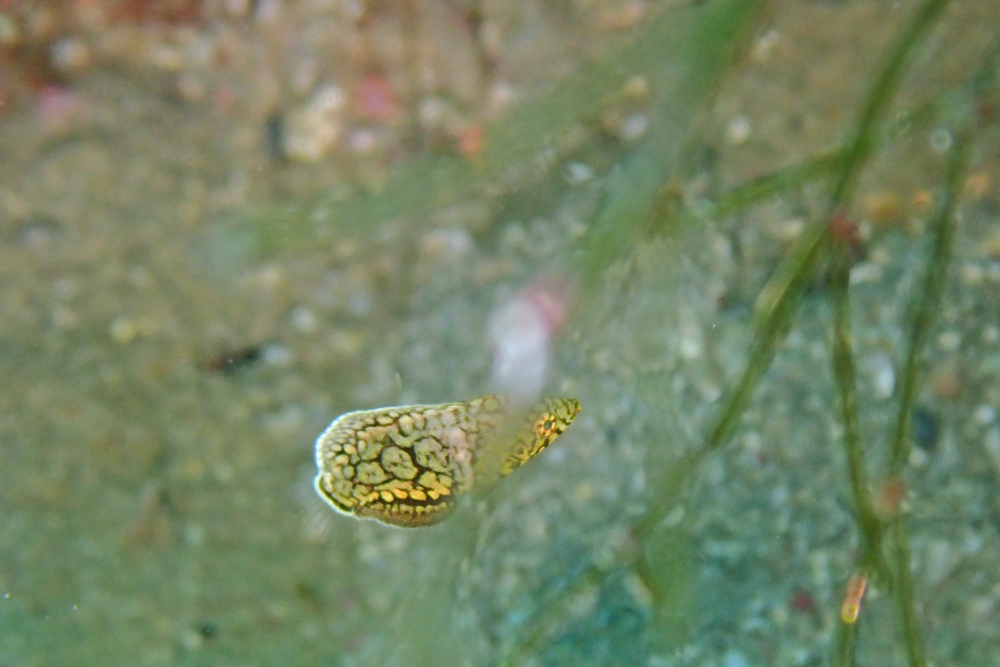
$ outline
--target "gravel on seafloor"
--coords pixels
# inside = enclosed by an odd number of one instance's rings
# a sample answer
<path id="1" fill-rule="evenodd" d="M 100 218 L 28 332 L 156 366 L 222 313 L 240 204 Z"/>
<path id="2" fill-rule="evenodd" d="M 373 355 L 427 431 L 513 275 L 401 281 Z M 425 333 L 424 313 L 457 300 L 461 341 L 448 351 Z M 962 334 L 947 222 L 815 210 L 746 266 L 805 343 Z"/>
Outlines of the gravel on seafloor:
<path id="1" fill-rule="evenodd" d="M 378 189 L 391 165 L 431 151 L 475 153 L 476 129 L 616 42 L 654 10 L 654 2 L 367 3 L 187 0 L 168 15 L 143 15 L 147 3 L 0 4 L 0 121 L 0 665 L 379 664 L 393 649 L 400 607 L 453 615 L 458 664 L 492 665 L 541 630 L 524 665 L 764 666 L 824 664 L 857 547 L 828 343 L 831 315 L 820 288 L 811 292 L 731 445 L 695 470 L 692 491 L 665 522 L 677 530 L 678 619 L 671 633 L 654 627 L 656 599 L 636 570 L 631 527 L 657 494 L 661 468 L 698 442 L 746 357 L 752 301 L 783 251 L 809 224 L 821 198 L 811 189 L 635 250 L 630 274 L 598 327 L 566 322 L 552 348 L 550 390 L 580 399 L 584 409 L 561 439 L 502 485 L 472 536 L 449 542 L 438 533 L 392 529 L 331 513 L 313 493 L 313 439 L 334 416 L 355 408 L 468 399 L 485 393 L 491 377 L 491 313 L 564 267 L 559 258 L 586 228 L 602 198 L 607 165 L 583 150 L 552 168 L 553 191 L 516 193 L 499 204 L 460 202 L 422 220 L 386 220 L 377 238 L 339 238 L 324 247 L 268 255 L 227 224 L 267 205 L 345 187 Z M 920 621 L 934 665 L 990 665 L 1000 644 L 1000 556 L 996 518 L 1000 509 L 1000 250 L 995 185 L 1000 179 L 996 147 L 985 139 L 965 185 L 955 259 L 927 352 L 927 377 L 915 407 L 908 512 Z M 903 16 L 883 2 L 780 3 L 707 115 L 700 161 L 683 189 L 692 200 L 829 147 L 841 136 L 883 53 L 885 35 Z M 872 163 L 853 211 L 865 252 L 851 274 L 863 433 L 877 475 L 898 397 L 907 318 L 922 275 L 927 215 L 948 137 L 939 130 Z M 905 665 L 890 595 L 873 585 L 863 604 L 862 657 L 871 664 Z M 628 148 L 648 127 L 641 90 L 587 129 Z M 957 5 L 942 31 L 975 45 L 1000 8 L 994 1 Z M 959 47 L 939 76 L 960 81 L 964 52 Z M 578 574 L 597 570 L 603 577 L 578 586 Z"/>

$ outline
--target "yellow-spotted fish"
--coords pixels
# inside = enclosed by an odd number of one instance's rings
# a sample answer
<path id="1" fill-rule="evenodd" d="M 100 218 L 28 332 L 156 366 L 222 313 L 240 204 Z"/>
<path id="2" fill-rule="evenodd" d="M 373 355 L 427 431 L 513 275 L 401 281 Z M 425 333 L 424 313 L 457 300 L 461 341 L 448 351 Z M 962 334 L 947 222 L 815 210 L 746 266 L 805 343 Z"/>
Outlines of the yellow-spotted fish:
<path id="1" fill-rule="evenodd" d="M 478 487 L 488 486 L 542 451 L 569 426 L 581 408 L 577 399 L 548 397 L 525 409 L 512 408 L 504 396 L 489 396 L 466 402 L 404 406 L 349 412 L 336 419 L 317 439 L 315 452 L 318 469 L 315 485 L 319 495 L 337 511 L 404 527 L 426 526 L 441 521 L 455 507 L 456 497 Z"/>

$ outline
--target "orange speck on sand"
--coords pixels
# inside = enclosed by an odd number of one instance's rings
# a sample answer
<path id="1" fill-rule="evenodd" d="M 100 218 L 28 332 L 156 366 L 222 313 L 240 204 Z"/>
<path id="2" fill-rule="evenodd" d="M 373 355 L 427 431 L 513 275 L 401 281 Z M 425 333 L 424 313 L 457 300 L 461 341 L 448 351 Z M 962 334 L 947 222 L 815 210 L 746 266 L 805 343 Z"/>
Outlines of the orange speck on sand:
<path id="1" fill-rule="evenodd" d="M 983 172 L 976 172 L 968 176 L 965 181 L 963 189 L 964 193 L 968 196 L 976 198 L 983 198 L 989 193 L 991 184 L 989 175 Z"/>
<path id="2" fill-rule="evenodd" d="M 913 194 L 913 209 L 916 214 L 923 216 L 927 216 L 931 214 L 933 210 L 934 200 L 933 196 L 928 190 L 920 190 Z"/>
<path id="3" fill-rule="evenodd" d="M 886 190 L 881 190 L 869 193 L 862 198 L 862 206 L 865 216 L 875 225 L 886 226 L 898 223 L 903 217 L 903 206 L 902 199 L 897 193 Z"/>
<path id="4" fill-rule="evenodd" d="M 461 130 L 458 136 L 457 142 L 459 151 L 462 155 L 471 160 L 477 160 L 483 150 L 485 142 L 485 130 L 482 124 L 478 123 L 472 123 Z"/>

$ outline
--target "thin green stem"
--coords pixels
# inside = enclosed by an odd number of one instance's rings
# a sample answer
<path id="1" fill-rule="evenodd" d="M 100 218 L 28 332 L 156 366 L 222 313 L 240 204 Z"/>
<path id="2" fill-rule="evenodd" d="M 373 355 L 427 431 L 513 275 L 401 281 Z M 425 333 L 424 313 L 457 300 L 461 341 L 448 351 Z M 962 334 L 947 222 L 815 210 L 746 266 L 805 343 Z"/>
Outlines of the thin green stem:
<path id="1" fill-rule="evenodd" d="M 910 23 L 897 40 L 867 99 L 853 136 L 843 157 L 844 164 L 832 190 L 832 208 L 836 208 L 847 196 L 859 171 L 857 166 L 866 162 L 877 142 L 875 129 L 881 124 L 887 107 L 894 97 L 910 57 L 928 29 L 932 26 L 948 4 L 949 0 L 926 0 L 912 17 Z"/>
<path id="2" fill-rule="evenodd" d="M 718 200 L 709 205 L 704 213 L 699 211 L 698 218 L 710 217 L 716 219 L 724 218 L 744 210 L 753 205 L 779 194 L 788 192 L 818 178 L 829 175 L 840 163 L 843 158 L 843 150 L 836 150 L 797 162 L 777 171 L 766 174 L 736 187 L 720 196 Z"/>
<path id="3" fill-rule="evenodd" d="M 883 524 L 875 509 L 865 457 L 865 449 L 860 435 L 856 381 L 856 369 L 852 348 L 851 322 L 849 288 L 850 259 L 844 243 L 837 242 L 830 274 L 830 296 L 833 302 L 834 316 L 832 362 L 833 372 L 840 395 L 841 415 L 844 427 L 844 440 L 847 452 L 849 474 L 855 514 L 861 534 L 861 568 L 865 570 L 871 569 L 877 572 L 885 579 L 891 579 L 890 569 L 885 562 L 882 551 Z"/>
<path id="4" fill-rule="evenodd" d="M 835 640 L 835 649 L 832 663 L 833 667 L 853 667 L 855 662 L 857 631 L 857 623 L 847 624 L 841 623 L 838 627 Z"/>
<path id="5" fill-rule="evenodd" d="M 910 450 L 909 426 L 911 413 L 919 383 L 919 370 L 920 358 L 936 309 L 945 280 L 952 250 L 955 227 L 954 211 L 959 194 L 961 176 L 965 173 L 972 131 L 967 129 L 958 136 L 946 169 L 945 183 L 938 211 L 931 222 L 932 234 L 930 260 L 921 292 L 922 297 L 911 324 L 907 353 L 903 367 L 899 406 L 895 426 L 890 441 L 890 475 L 894 477 L 900 476 L 908 459 Z"/>
<path id="6" fill-rule="evenodd" d="M 891 530 L 893 549 L 893 558 L 897 582 L 895 594 L 895 600 L 903 628 L 903 634 L 910 667 L 926 667 L 927 663 L 923 639 L 916 613 L 916 600 L 910 563 L 911 559 L 905 525 L 904 521 L 896 521 Z"/>
<path id="7" fill-rule="evenodd" d="M 946 278 L 956 229 L 955 209 L 970 156 L 974 127 L 973 113 L 966 109 L 956 141 L 947 162 L 942 198 L 936 214 L 931 222 L 932 234 L 930 257 L 922 291 L 922 298 L 912 321 L 901 389 L 901 394 L 896 423 L 890 442 L 890 477 L 900 480 L 910 451 L 909 423 L 918 384 L 920 358 Z M 898 579 L 896 602 L 901 621 L 910 667 L 926 667 L 926 653 L 916 613 L 916 603 L 905 522 L 899 520 L 893 525 L 892 534 L 894 568 Z M 966 97 L 970 107 L 984 90 L 994 87 L 997 72 L 996 61 L 1000 54 L 1000 42 L 997 42 L 975 78 Z"/>
<path id="8" fill-rule="evenodd" d="M 709 451 L 723 446 L 731 436 L 761 378 L 770 366 L 776 348 L 784 336 L 820 257 L 824 254 L 826 238 L 825 230 L 817 225 L 807 231 L 807 238 L 791 250 L 778 275 L 767 284 L 758 299 L 758 312 L 763 311 L 758 320 L 747 363 L 734 391 L 730 395 L 719 418 L 704 442 L 703 449 Z"/>
<path id="9" fill-rule="evenodd" d="M 827 240 L 825 221 L 849 198 L 854 180 L 866 162 L 875 144 L 876 133 L 888 105 L 899 87 L 905 64 L 925 33 L 947 4 L 948 0 L 925 0 L 890 52 L 887 62 L 869 94 L 853 135 L 847 144 L 837 171 L 824 223 L 813 225 L 788 254 L 774 276 L 763 289 L 757 303 L 758 323 L 748 362 L 734 392 L 730 395 L 717 422 L 704 443 L 704 449 L 714 449 L 725 443 L 731 435 L 757 384 L 771 363 L 775 349 L 789 327 L 791 319 L 824 251 Z"/>

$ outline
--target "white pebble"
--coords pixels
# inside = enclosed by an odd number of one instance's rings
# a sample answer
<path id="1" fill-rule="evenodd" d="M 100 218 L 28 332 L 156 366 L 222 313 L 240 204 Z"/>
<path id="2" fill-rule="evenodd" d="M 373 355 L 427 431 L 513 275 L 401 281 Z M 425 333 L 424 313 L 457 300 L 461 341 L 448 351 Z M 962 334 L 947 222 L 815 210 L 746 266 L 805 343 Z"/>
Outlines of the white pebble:
<path id="1" fill-rule="evenodd" d="M 959 347 L 961 343 L 961 337 L 959 333 L 953 330 L 944 332 L 938 337 L 938 344 L 941 349 L 945 351 L 956 351 Z"/>
<path id="2" fill-rule="evenodd" d="M 992 427 L 986 434 L 983 440 L 983 445 L 987 455 L 998 474 L 1000 474 L 1000 427 Z"/>
<path id="3" fill-rule="evenodd" d="M 851 285 L 855 285 L 865 283 L 875 283 L 881 280 L 883 271 L 882 267 L 872 262 L 860 262 L 851 268 L 850 273 L 849 281 Z"/>
<path id="4" fill-rule="evenodd" d="M 932 151 L 939 154 L 947 152 L 953 145 L 954 141 L 952 132 L 946 128 L 937 128 L 931 131 L 929 138 L 929 143 Z"/>
<path id="5" fill-rule="evenodd" d="M 343 128 L 343 121 L 341 114 L 346 104 L 346 95 L 342 89 L 333 84 L 325 84 L 318 89 L 303 108 L 287 117 L 285 137 L 285 150 L 290 158 L 306 162 L 317 162 L 330 151 L 340 138 Z"/>
<path id="6" fill-rule="evenodd" d="M 924 557 L 924 572 L 927 584 L 933 587 L 941 583 L 954 571 L 959 559 L 950 543 L 942 539 L 931 541 L 926 550 Z"/>
<path id="7" fill-rule="evenodd" d="M 781 32 L 776 28 L 772 28 L 761 36 L 753 46 L 751 54 L 754 59 L 759 62 L 764 62 L 771 56 L 781 39 Z"/>
<path id="8" fill-rule="evenodd" d="M 566 180 L 571 185 L 577 185 L 591 180 L 594 176 L 594 171 L 590 166 L 584 163 L 575 161 L 568 163 L 566 171 Z"/>
<path id="9" fill-rule="evenodd" d="M 290 316 L 292 324 L 296 329 L 302 333 L 314 333 L 318 328 L 319 324 L 318 319 L 313 311 L 304 306 L 298 306 L 292 309 Z"/>
<path id="10" fill-rule="evenodd" d="M 869 362 L 870 377 L 875 398 L 880 400 L 884 400 L 891 397 L 895 388 L 895 370 L 892 360 L 889 355 L 883 352 L 877 352 L 870 357 Z"/>
<path id="11" fill-rule="evenodd" d="M 282 345 L 274 343 L 263 346 L 261 358 L 266 365 L 278 367 L 288 367 L 294 362 L 294 353 L 288 348 Z"/>
<path id="12" fill-rule="evenodd" d="M 736 146 L 740 146 L 746 143 L 750 136 L 751 132 L 751 124 L 750 120 L 747 116 L 740 114 L 731 119 L 727 127 L 726 134 L 728 142 L 732 145 Z"/>
<path id="13" fill-rule="evenodd" d="M 639 139 L 647 132 L 649 125 L 649 118 L 644 114 L 634 114 L 627 117 L 623 122 L 619 130 L 621 138 L 626 141 L 634 141 Z"/>
<path id="14" fill-rule="evenodd" d="M 978 285 L 983 282 L 985 272 L 981 266 L 973 262 L 967 262 L 962 266 L 961 273 L 962 277 L 965 283 L 969 285 Z"/>
<path id="15" fill-rule="evenodd" d="M 447 259 L 462 257 L 472 250 L 474 244 L 471 236 L 468 231 L 460 227 L 447 227 L 432 230 L 423 236 L 420 245 L 421 253 L 428 257 Z"/>
<path id="16" fill-rule="evenodd" d="M 975 409 L 974 416 L 975 420 L 980 424 L 987 425 L 995 421 L 997 417 L 997 411 L 993 406 L 986 404 L 981 404 Z"/>
<path id="17" fill-rule="evenodd" d="M 78 39 L 70 37 L 66 37 L 58 40 L 52 44 L 50 52 L 51 63 L 56 70 L 65 73 L 77 72 L 87 67 L 91 62 L 91 56 L 90 47 L 84 42 Z"/>
<path id="18" fill-rule="evenodd" d="M 1000 282 L 1000 262 L 991 262 L 986 269 L 986 278 L 992 282 L 996 283 Z"/>
<path id="19" fill-rule="evenodd" d="M 704 347 L 702 333 L 700 329 L 695 325 L 691 323 L 685 323 L 680 332 L 680 337 L 678 343 L 678 352 L 681 358 L 690 361 L 700 358 L 702 356 Z"/>

